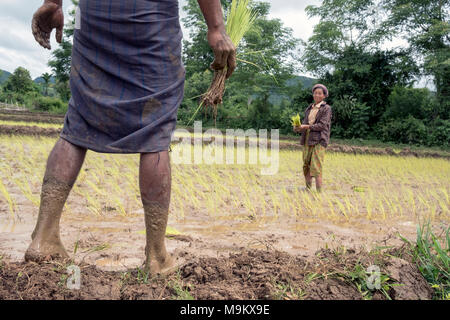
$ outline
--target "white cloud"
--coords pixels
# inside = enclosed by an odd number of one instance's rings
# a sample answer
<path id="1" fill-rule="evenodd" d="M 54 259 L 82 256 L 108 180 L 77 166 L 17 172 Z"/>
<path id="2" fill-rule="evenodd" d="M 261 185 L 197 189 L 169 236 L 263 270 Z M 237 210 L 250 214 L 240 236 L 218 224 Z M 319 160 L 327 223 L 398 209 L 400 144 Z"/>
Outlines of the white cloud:
<path id="1" fill-rule="evenodd" d="M 1 0 L 0 7 L 0 69 L 8 71 L 12 73 L 17 67 L 21 66 L 29 70 L 33 79 L 40 76 L 45 72 L 51 72 L 51 68 L 46 65 L 51 56 L 51 51 L 40 46 L 34 39 L 31 29 L 31 19 L 34 13 L 44 1 L 40 0 Z M 51 45 L 52 49 L 58 47 L 55 38 L 55 31 L 52 32 L 51 39 Z M 68 16 L 67 12 L 71 6 L 71 1 L 65 0 L 64 7 L 65 17 Z"/>

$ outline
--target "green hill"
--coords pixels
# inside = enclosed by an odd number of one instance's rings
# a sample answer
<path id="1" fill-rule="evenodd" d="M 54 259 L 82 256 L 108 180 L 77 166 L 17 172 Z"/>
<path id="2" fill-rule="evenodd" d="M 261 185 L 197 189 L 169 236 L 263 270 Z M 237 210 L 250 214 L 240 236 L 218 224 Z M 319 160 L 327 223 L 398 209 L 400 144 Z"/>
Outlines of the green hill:
<path id="1" fill-rule="evenodd" d="M 0 85 L 1 85 L 8 80 L 7 79 L 13 74 L 5 70 L 0 69 Z M 40 84 L 44 83 L 44 81 L 42 77 L 38 77 L 32 81 L 36 82 L 34 83 Z M 53 84 L 56 82 L 54 77 L 52 76 L 50 79 L 50 83 Z"/>
<path id="2" fill-rule="evenodd" d="M 34 82 L 38 84 L 44 83 L 44 81 L 42 77 L 37 77 L 39 78 L 34 79 Z M 56 82 L 55 77 L 53 76 L 51 76 L 50 81 L 51 84 L 55 84 Z"/>
<path id="3" fill-rule="evenodd" d="M 10 75 L 11 77 L 11 73 L 7 71 L 0 69 L 0 85 L 2 85 L 9 77 Z"/>

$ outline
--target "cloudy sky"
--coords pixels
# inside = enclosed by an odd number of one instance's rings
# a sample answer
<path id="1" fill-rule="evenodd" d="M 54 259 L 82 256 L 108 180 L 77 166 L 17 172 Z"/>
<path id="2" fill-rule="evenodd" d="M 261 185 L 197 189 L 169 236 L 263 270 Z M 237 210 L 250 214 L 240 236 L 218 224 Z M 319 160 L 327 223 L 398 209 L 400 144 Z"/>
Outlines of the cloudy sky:
<path id="1" fill-rule="evenodd" d="M 13 72 L 16 67 L 23 66 L 29 70 L 33 79 L 45 72 L 51 72 L 51 69 L 46 65 L 51 56 L 51 52 L 39 46 L 32 36 L 31 27 L 31 19 L 34 12 L 43 2 L 43 0 L 0 0 L 0 69 Z M 307 5 L 318 5 L 322 2 L 319 0 L 265 0 L 272 4 L 270 18 L 279 18 L 283 21 L 285 26 L 292 28 L 295 37 L 307 40 L 312 34 L 313 27 L 319 21 L 316 19 L 308 19 L 304 10 Z M 63 0 L 65 17 L 69 17 L 67 13 L 71 6 L 71 0 Z M 55 38 L 55 31 L 52 32 L 51 45 L 52 49 L 57 48 L 57 44 Z M 180 4 L 180 17 L 185 16 L 181 9 L 186 0 L 179 0 Z M 189 34 L 185 29 L 183 32 L 185 37 Z"/>

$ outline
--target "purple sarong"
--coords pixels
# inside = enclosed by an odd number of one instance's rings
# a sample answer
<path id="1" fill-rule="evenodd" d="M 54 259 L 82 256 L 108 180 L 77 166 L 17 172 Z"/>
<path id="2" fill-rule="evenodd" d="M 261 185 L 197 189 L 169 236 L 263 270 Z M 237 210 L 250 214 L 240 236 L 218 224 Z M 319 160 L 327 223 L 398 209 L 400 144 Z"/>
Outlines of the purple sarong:
<path id="1" fill-rule="evenodd" d="M 71 97 L 60 137 L 76 145 L 98 152 L 107 153 L 142 153 L 168 150 L 177 121 L 177 113 L 184 94 L 185 69 L 181 59 L 181 47 L 182 33 L 179 21 L 179 11 L 178 0 L 80 0 L 78 22 L 74 35 L 72 54 L 70 80 Z"/>

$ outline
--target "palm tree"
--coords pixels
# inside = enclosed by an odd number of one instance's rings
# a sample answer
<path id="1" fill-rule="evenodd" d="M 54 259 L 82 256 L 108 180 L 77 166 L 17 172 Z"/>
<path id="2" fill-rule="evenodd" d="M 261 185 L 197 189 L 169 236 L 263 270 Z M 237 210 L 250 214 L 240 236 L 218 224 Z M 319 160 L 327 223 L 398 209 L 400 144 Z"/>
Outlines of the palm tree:
<path id="1" fill-rule="evenodd" d="M 51 74 L 50 74 L 46 72 L 47 73 L 42 74 L 42 77 L 44 81 L 44 86 L 45 90 L 44 91 L 44 95 L 47 96 L 48 94 L 48 88 L 51 76 Z"/>

